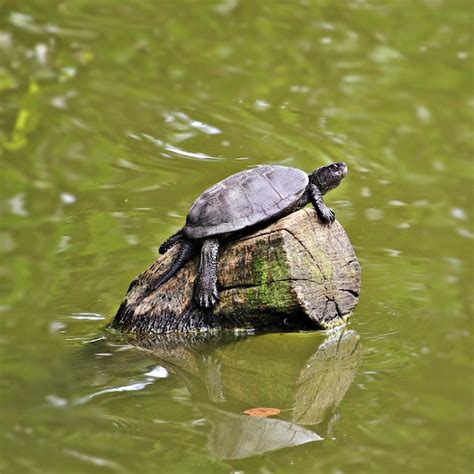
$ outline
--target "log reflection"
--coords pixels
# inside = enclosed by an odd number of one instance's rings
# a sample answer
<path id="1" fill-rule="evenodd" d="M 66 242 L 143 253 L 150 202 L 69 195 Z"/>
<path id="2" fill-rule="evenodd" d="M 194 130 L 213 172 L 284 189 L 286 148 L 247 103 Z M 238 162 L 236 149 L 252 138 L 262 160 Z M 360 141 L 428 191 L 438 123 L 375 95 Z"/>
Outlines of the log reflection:
<path id="1" fill-rule="evenodd" d="M 360 364 L 361 348 L 358 335 L 353 331 L 342 328 L 324 333 L 305 333 L 271 334 L 250 337 L 229 335 L 219 337 L 202 335 L 159 336 L 153 339 L 140 340 L 139 347 L 151 352 L 159 359 L 159 363 L 182 378 L 201 409 L 204 417 L 212 424 L 208 445 L 210 452 L 217 457 L 232 459 L 243 458 L 273 450 L 320 440 L 324 437 L 312 430 L 324 430 L 322 423 L 330 420 L 350 386 Z M 251 407 L 273 407 L 282 410 L 278 416 L 270 418 L 250 417 L 241 412 Z"/>

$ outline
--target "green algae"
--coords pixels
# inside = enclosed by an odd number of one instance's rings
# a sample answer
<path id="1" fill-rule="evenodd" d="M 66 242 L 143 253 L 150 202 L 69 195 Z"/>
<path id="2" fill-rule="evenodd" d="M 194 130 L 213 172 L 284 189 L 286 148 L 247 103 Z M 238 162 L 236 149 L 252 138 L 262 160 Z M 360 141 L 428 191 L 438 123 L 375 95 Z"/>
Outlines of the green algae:
<path id="1" fill-rule="evenodd" d="M 254 307 L 264 306 L 276 309 L 287 310 L 292 301 L 291 282 L 289 278 L 289 270 L 284 248 L 271 242 L 265 241 L 258 241 L 252 261 L 252 271 L 256 285 L 248 289 L 248 297 L 250 305 Z"/>

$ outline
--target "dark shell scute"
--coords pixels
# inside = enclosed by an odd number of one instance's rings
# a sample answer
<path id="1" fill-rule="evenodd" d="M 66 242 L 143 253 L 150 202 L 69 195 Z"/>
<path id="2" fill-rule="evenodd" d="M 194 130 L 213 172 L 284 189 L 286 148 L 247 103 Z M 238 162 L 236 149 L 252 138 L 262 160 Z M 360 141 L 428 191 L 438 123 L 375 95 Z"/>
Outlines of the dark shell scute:
<path id="1" fill-rule="evenodd" d="M 308 183 L 308 175 L 301 170 L 277 165 L 266 165 L 241 172 L 231 176 L 205 190 L 195 201 L 188 214 L 184 231 L 185 235 L 190 238 L 198 238 L 236 231 L 269 219 L 293 204 L 302 196 Z"/>

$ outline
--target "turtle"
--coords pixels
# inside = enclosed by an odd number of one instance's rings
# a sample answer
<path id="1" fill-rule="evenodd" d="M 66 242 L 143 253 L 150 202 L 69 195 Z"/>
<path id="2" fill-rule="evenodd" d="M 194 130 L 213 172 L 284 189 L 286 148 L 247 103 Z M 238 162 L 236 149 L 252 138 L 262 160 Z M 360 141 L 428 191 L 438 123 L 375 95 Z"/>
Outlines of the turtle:
<path id="1" fill-rule="evenodd" d="M 219 249 L 222 242 L 244 234 L 275 221 L 311 203 L 315 208 L 320 219 L 325 224 L 331 225 L 335 219 L 335 213 L 323 202 L 323 195 L 338 186 L 349 170 L 343 161 L 318 168 L 309 175 L 300 169 L 279 165 L 263 165 L 236 173 L 210 187 L 197 197 L 191 207 L 187 216 L 185 226 L 165 241 L 159 248 L 159 253 L 163 254 L 179 243 L 180 248 L 169 269 L 165 271 L 146 293 L 153 291 L 173 277 L 199 250 L 200 260 L 194 287 L 193 298 L 197 306 L 205 310 L 211 310 L 219 300 L 217 285 L 217 265 Z"/>

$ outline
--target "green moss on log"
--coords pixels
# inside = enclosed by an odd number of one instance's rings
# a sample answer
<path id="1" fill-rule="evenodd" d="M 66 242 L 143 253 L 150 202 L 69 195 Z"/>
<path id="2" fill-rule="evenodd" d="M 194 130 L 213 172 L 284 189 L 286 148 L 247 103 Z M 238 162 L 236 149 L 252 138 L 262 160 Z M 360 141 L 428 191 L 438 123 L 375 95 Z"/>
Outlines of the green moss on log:
<path id="1" fill-rule="evenodd" d="M 289 281 L 278 281 L 271 283 L 255 287 L 249 288 L 246 294 L 250 307 L 255 308 L 264 308 L 267 310 L 282 311 L 286 311 L 293 306 L 294 303 L 292 295 L 291 288 Z"/>
<path id="2" fill-rule="evenodd" d="M 255 250 L 253 257 L 252 266 L 253 275 L 257 285 L 266 285 L 275 281 L 287 280 L 289 277 L 288 268 L 286 264 L 286 256 L 283 247 L 269 247 L 267 241 L 258 241 Z"/>
<path id="3" fill-rule="evenodd" d="M 262 241 L 257 243 L 252 262 L 252 272 L 256 287 L 249 288 L 248 295 L 249 303 L 253 306 L 258 307 L 262 307 L 266 306 L 275 310 L 287 310 L 293 299 L 289 280 L 290 278 L 288 268 L 286 264 L 286 256 L 283 247 L 268 246 L 267 241 Z"/>

